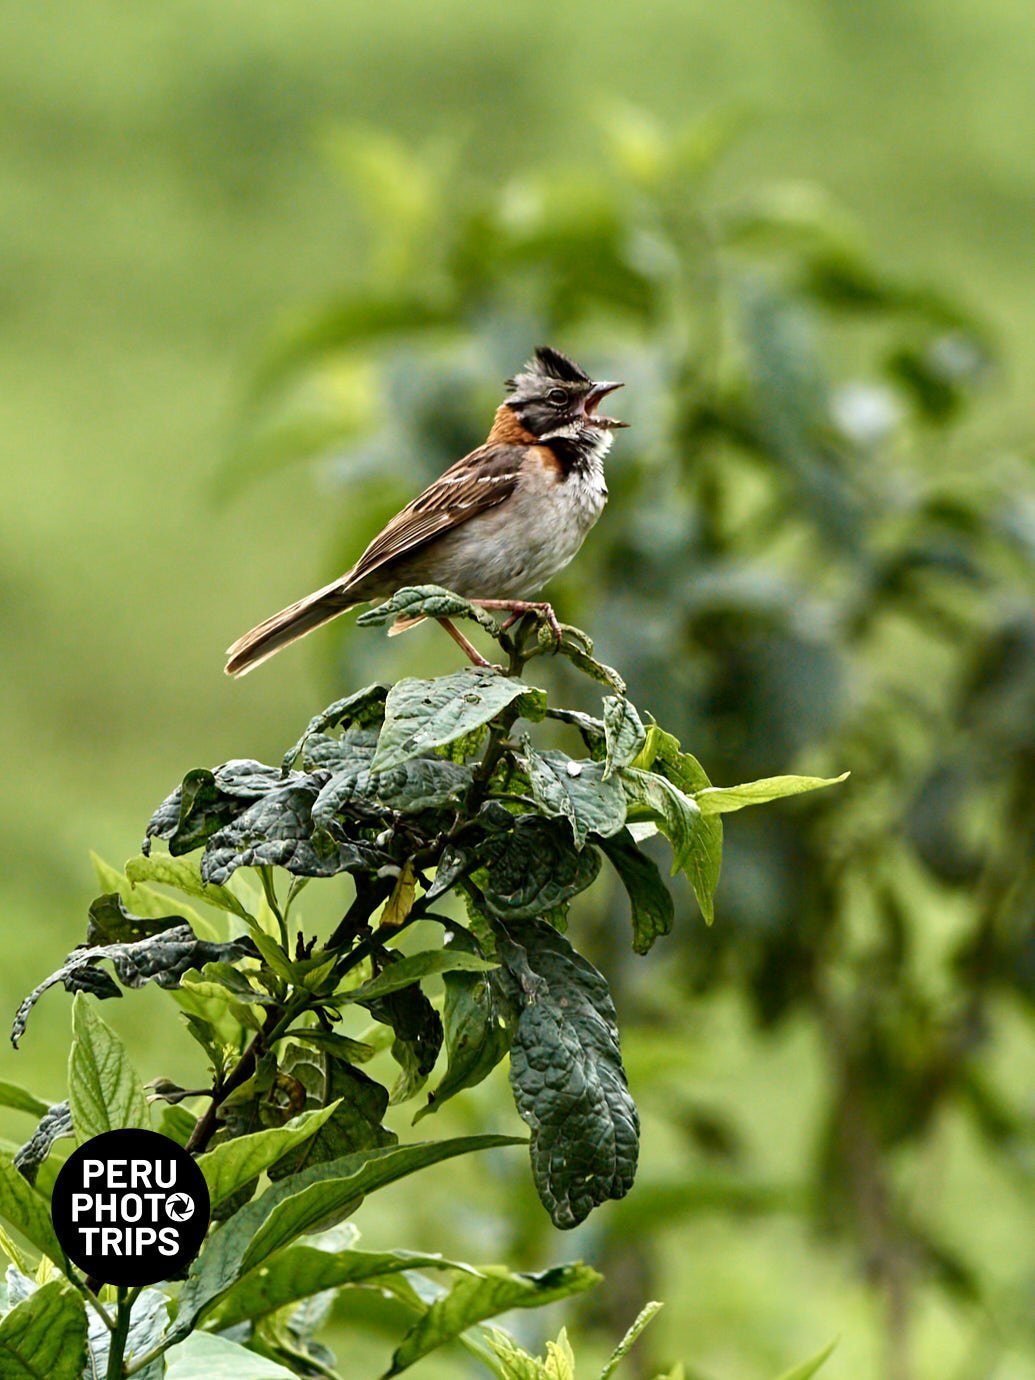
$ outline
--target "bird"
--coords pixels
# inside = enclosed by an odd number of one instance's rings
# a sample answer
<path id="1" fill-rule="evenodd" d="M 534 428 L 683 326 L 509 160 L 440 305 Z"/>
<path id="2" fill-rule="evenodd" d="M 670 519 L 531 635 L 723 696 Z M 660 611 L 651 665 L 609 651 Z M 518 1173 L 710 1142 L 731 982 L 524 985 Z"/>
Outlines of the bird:
<path id="1" fill-rule="evenodd" d="M 391 519 L 344 575 L 260 622 L 227 649 L 226 674 L 241 677 L 283 648 L 359 604 L 386 599 L 402 587 L 430 584 L 441 586 L 486 609 L 509 611 L 505 628 L 530 611 L 545 619 L 559 640 L 562 631 L 550 604 L 533 600 L 545 584 L 571 561 L 603 511 L 608 495 L 603 465 L 617 430 L 629 424 L 597 412 L 600 403 L 623 384 L 595 381 L 562 351 L 541 345 L 518 373 L 505 381 L 506 392 L 484 443 L 458 460 Z M 437 619 L 477 667 L 490 664 L 447 617 Z M 395 621 L 390 636 L 424 620 L 420 615 Z"/>

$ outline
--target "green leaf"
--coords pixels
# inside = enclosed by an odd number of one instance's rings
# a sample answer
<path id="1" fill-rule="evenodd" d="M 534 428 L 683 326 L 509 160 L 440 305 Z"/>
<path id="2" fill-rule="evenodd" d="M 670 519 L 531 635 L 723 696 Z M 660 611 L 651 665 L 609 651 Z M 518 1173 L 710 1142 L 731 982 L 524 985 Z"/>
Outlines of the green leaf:
<path id="1" fill-rule="evenodd" d="M 48 1111 L 49 1104 L 17 1085 L 9 1082 L 0 1081 L 0 1106 L 6 1107 L 40 1117 Z"/>
<path id="2" fill-rule="evenodd" d="M 600 868 L 600 857 L 595 847 L 575 848 L 568 824 L 532 815 L 518 817 L 511 830 L 490 840 L 483 850 L 487 877 L 483 888 L 485 904 L 492 913 L 502 920 L 533 918 L 555 909 L 585 889 L 595 880 Z"/>
<path id="3" fill-rule="evenodd" d="M 321 1125 L 314 1136 L 284 1154 L 269 1170 L 270 1179 L 276 1180 L 314 1165 L 372 1148 L 395 1144 L 398 1137 L 381 1124 L 389 1101 L 387 1089 L 347 1062 L 326 1052 L 310 1050 L 300 1045 L 290 1045 L 282 1066 L 282 1074 L 297 1081 L 305 1089 L 307 1108 L 318 1109 L 330 1098 L 338 1104 L 333 1116 Z"/>
<path id="4" fill-rule="evenodd" d="M 166 1352 L 166 1380 L 295 1380 L 295 1372 L 229 1339 L 198 1331 Z"/>
<path id="5" fill-rule="evenodd" d="M 15 1167 L 31 1183 L 35 1183 L 40 1167 L 47 1158 L 54 1143 L 58 1140 L 74 1135 L 69 1102 L 56 1103 L 46 1110 L 30 1140 L 20 1147 L 14 1158 Z"/>
<path id="6" fill-rule="evenodd" d="M 177 857 L 200 847 L 214 833 L 270 791 L 283 787 L 287 782 L 277 769 L 250 759 L 233 759 L 212 770 L 196 769 L 187 773 L 180 786 L 167 797 L 154 813 L 146 829 L 147 840 L 156 837 L 167 840 L 170 853 Z"/>
<path id="7" fill-rule="evenodd" d="M 511 1051 L 510 1076 L 517 1109 L 532 1131 L 530 1149 L 535 1186 L 556 1227 L 575 1227 L 599 1203 L 624 1196 L 632 1185 L 638 1156 L 639 1124 L 622 1063 L 614 1006 L 604 977 L 549 925 L 540 920 L 507 926 L 513 944 L 501 945 L 501 956 L 515 984 L 515 1001 L 523 997 Z"/>
<path id="8" fill-rule="evenodd" d="M 839 1338 L 836 1338 L 811 1359 L 799 1365 L 792 1368 L 780 1376 L 778 1380 L 810 1380 L 822 1367 L 832 1354 L 838 1344 Z"/>
<path id="9" fill-rule="evenodd" d="M 662 1302 L 652 1301 L 645 1305 L 613 1352 L 600 1374 L 599 1380 L 609 1380 L 644 1330 L 663 1307 Z"/>
<path id="10" fill-rule="evenodd" d="M 400 589 L 386 601 L 360 615 L 356 621 L 359 626 L 380 626 L 400 618 L 406 619 L 422 615 L 431 618 L 469 618 L 495 635 L 500 631 L 498 625 L 488 612 L 449 590 L 434 584 Z"/>
<path id="11" fill-rule="evenodd" d="M 69 1102 L 77 1140 L 81 1143 L 89 1138 L 111 1130 L 125 1128 L 152 1128 L 146 1096 L 119 1037 L 96 1013 L 84 995 L 80 993 L 74 997 L 72 1018 L 73 1038 L 69 1056 Z"/>
<path id="12" fill-rule="evenodd" d="M 598 1283 L 603 1277 L 583 1263 L 556 1267 L 537 1274 L 515 1274 L 501 1267 L 486 1267 L 477 1276 L 460 1278 L 444 1296 L 436 1300 L 407 1334 L 393 1356 L 392 1364 L 384 1379 L 398 1374 L 435 1349 L 453 1340 L 469 1327 L 512 1309 L 540 1307 L 584 1291 Z"/>
<path id="13" fill-rule="evenodd" d="M 122 985 L 134 990 L 152 981 L 164 988 L 176 988 L 185 972 L 208 962 L 256 956 L 256 949 L 248 938 L 221 944 L 199 939 L 185 922 L 164 929 L 150 937 L 131 942 L 80 947 L 67 956 L 62 967 L 42 982 L 23 1000 L 16 1013 L 11 1034 L 12 1041 L 16 1046 L 24 1031 L 29 1014 L 43 993 L 60 982 L 70 992 L 88 991 L 101 999 L 121 997 L 119 988 L 108 974 L 96 965 L 109 959 Z"/>
<path id="14" fill-rule="evenodd" d="M 152 882 L 169 886 L 248 922 L 254 918 L 229 888 L 203 882 L 197 859 L 175 858 L 170 855 L 147 856 L 141 855 L 128 861 L 125 868 L 126 876 L 131 883 Z"/>
<path id="15" fill-rule="evenodd" d="M 414 983 L 363 1003 L 378 1022 L 391 1028 L 394 1037 L 391 1046 L 392 1056 L 400 1066 L 401 1073 L 391 1091 L 390 1100 L 393 1105 L 408 1099 L 421 1089 L 434 1066 L 443 1043 L 443 1030 L 440 1016 L 420 987 Z"/>
<path id="16" fill-rule="evenodd" d="M 209 1238 L 182 1288 L 172 1335 L 179 1339 L 191 1331 L 196 1323 L 237 1281 L 261 1265 L 277 1251 L 315 1229 L 344 1219 L 357 1208 L 365 1195 L 429 1166 L 469 1152 L 519 1144 L 515 1137 L 479 1136 L 374 1149 L 315 1166 L 282 1180 L 239 1211 Z"/>
<path id="17" fill-rule="evenodd" d="M 627 828 L 612 837 L 602 840 L 600 847 L 615 868 L 629 897 L 633 932 L 633 948 L 636 953 L 645 954 L 649 951 L 658 937 L 671 931 L 674 920 L 674 905 L 672 897 L 655 863 L 638 846 Z"/>
<path id="18" fill-rule="evenodd" d="M 608 777 L 604 764 L 591 761 L 577 761 L 558 751 L 539 753 L 533 750 L 526 738 L 524 759 L 534 797 L 546 815 L 568 819 L 577 847 L 582 848 L 591 832 L 604 837 L 617 833 L 625 825 L 626 805 L 625 796 L 620 782 Z"/>
<path id="19" fill-rule="evenodd" d="M 0 1322 L 0 1372 L 5 1380 L 80 1380 L 87 1363 L 87 1322 L 83 1300 L 64 1281 L 54 1280 L 36 1290 L 14 1307 Z"/>
<path id="20" fill-rule="evenodd" d="M 465 1088 L 476 1086 L 488 1075 L 509 1051 L 516 1014 L 496 975 L 455 971 L 444 976 L 445 1000 L 443 1012 L 444 1039 L 448 1055 L 448 1066 L 436 1090 L 414 1117 L 414 1124 Z M 474 946 L 473 940 L 455 930 L 452 943 Z"/>
<path id="21" fill-rule="evenodd" d="M 223 884 L 241 866 L 281 866 L 296 876 L 325 877 L 369 866 L 383 857 L 371 845 L 337 838 L 322 830 L 314 837 L 313 806 L 327 779 L 325 774 L 308 777 L 296 775 L 296 780 L 268 792 L 212 835 L 201 863 L 201 875 L 208 882 Z"/>
<path id="22" fill-rule="evenodd" d="M 459 805 L 472 784 L 473 774 L 469 767 L 434 756 L 413 758 L 390 770 L 376 773 L 369 769 L 374 752 L 372 747 L 364 760 L 357 757 L 342 770 L 337 772 L 322 789 L 313 807 L 313 819 L 318 826 L 326 828 L 333 817 L 344 811 L 370 815 L 372 805 L 382 804 L 389 811 L 409 814 Z"/>
<path id="23" fill-rule="evenodd" d="M 178 919 L 186 919 L 196 932 L 214 939 L 219 937 L 210 922 L 193 908 L 144 885 L 131 883 L 125 875 L 109 865 L 94 852 L 90 856 L 99 886 L 106 892 L 118 894 L 127 908 L 131 909 L 135 916 L 153 919 L 172 916 Z M 120 935 L 112 938 L 144 937 L 139 934 L 135 936 Z"/>
<path id="24" fill-rule="evenodd" d="M 470 667 L 436 679 L 424 680 L 406 678 L 398 682 L 388 694 L 384 722 L 373 763 L 373 770 L 385 771 L 431 749 L 454 741 L 488 723 L 516 700 L 520 714 L 533 719 L 542 719 L 546 705 L 545 693 L 515 678 L 504 676 L 492 670 Z"/>
<path id="25" fill-rule="evenodd" d="M 310 720 L 303 734 L 284 756 L 283 769 L 286 773 L 306 747 L 309 740 L 316 735 L 326 734 L 329 729 L 349 724 L 366 725 L 382 718 L 389 687 L 375 683 L 334 702 Z"/>
<path id="26" fill-rule="evenodd" d="M 627 688 L 624 680 L 615 669 L 599 661 L 592 656 L 593 644 L 591 639 L 580 630 L 562 624 L 563 634 L 559 647 L 550 628 L 544 622 L 539 626 L 539 644 L 550 652 L 555 651 L 569 659 L 578 669 L 594 680 L 607 686 L 619 696 L 624 696 Z"/>
<path id="27" fill-rule="evenodd" d="M 340 995 L 338 999 L 340 1003 L 366 1003 L 412 985 L 423 977 L 449 972 L 484 972 L 499 966 L 477 954 L 447 947 L 428 950 L 405 956 L 385 968 L 380 974 L 357 987 Z"/>
<path id="28" fill-rule="evenodd" d="M 335 1112 L 339 1104 L 335 1102 L 318 1110 L 304 1112 L 281 1126 L 238 1137 L 217 1145 L 199 1158 L 198 1163 L 208 1184 L 211 1202 L 214 1207 L 249 1183 L 289 1152 L 313 1137 Z"/>
<path id="29" fill-rule="evenodd" d="M 11 1155 L 0 1153 L 0 1216 L 50 1259 L 58 1263 L 63 1260 L 63 1253 L 54 1233 L 48 1202 L 27 1181 L 14 1165 Z"/>
<path id="30" fill-rule="evenodd" d="M 705 815 L 709 815 L 732 812 L 751 805 L 755 805 L 820 789 L 843 782 L 850 773 L 846 772 L 835 778 L 823 778 L 789 775 L 766 778 L 734 787 L 724 788 L 710 786 L 696 792 L 693 797 Z"/>
<path id="31" fill-rule="evenodd" d="M 441 1256 L 402 1251 L 372 1252 L 349 1249 L 329 1250 L 305 1243 L 289 1247 L 273 1255 L 261 1270 L 252 1272 L 228 1293 L 215 1311 L 214 1325 L 224 1330 L 245 1321 L 256 1321 L 291 1303 L 325 1291 L 418 1269 L 479 1273 L 470 1266 Z"/>
<path id="32" fill-rule="evenodd" d="M 673 852 L 672 873 L 683 870 L 691 883 L 706 922 L 710 925 L 715 917 L 713 899 L 721 867 L 721 822 L 716 828 L 706 819 L 697 803 L 666 777 L 655 771 L 645 771 L 635 768 L 621 768 L 620 774 L 630 805 L 630 820 L 645 814 L 654 820 L 671 844 Z"/>
<path id="33" fill-rule="evenodd" d="M 646 732 L 634 705 L 624 697 L 609 696 L 604 698 L 604 723 L 606 751 L 604 778 L 609 779 L 616 767 L 629 766 L 642 750 L 646 741 Z"/>

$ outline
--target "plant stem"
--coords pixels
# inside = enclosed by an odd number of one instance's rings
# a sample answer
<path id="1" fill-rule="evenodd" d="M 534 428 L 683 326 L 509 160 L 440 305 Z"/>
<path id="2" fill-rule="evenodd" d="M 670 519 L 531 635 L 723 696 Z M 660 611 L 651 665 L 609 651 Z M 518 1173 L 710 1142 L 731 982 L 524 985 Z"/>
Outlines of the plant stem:
<path id="1" fill-rule="evenodd" d="M 129 1330 L 132 1307 L 135 1295 L 131 1296 L 126 1286 L 118 1286 L 116 1319 L 111 1336 L 106 1374 L 106 1380 L 122 1380 L 125 1375 L 124 1364 L 124 1355 Z"/>

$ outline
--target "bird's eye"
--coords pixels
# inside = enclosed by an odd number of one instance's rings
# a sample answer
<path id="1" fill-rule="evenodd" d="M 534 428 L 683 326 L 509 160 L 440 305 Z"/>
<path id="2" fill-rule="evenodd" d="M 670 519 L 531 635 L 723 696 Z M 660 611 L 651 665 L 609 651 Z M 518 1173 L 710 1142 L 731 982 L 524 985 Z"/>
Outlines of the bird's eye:
<path id="1" fill-rule="evenodd" d="M 547 395 L 547 401 L 552 405 L 556 407 L 564 405 L 568 399 L 565 390 L 558 388 L 554 388 L 549 391 Z"/>

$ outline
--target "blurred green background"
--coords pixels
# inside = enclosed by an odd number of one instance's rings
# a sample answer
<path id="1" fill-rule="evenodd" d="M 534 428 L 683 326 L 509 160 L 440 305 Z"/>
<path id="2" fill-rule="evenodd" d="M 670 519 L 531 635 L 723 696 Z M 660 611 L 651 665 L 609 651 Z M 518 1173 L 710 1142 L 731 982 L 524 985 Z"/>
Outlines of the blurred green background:
<path id="1" fill-rule="evenodd" d="M 840 1333 L 831 1379 L 1035 1378 L 1033 792 L 1035 757 L 1035 503 L 1028 396 L 1034 356 L 1035 20 L 1022 0 L 907 0 L 548 5 L 220 3 L 4 5 L 0 69 L 0 369 L 3 836 L 4 1010 L 76 943 L 94 887 L 88 850 L 120 863 L 135 850 L 150 810 L 189 766 L 278 753 L 316 707 L 365 678 L 452 666 L 451 645 L 425 628 L 392 645 L 348 628 L 321 634 L 239 684 L 221 676 L 221 648 L 259 618 L 340 571 L 402 500 L 485 432 L 502 378 L 547 339 L 601 374 L 628 378 L 608 512 L 556 596 L 561 616 L 590 628 L 641 706 L 679 733 L 719 782 L 797 768 L 855 772 L 841 797 L 731 820 L 716 930 L 707 933 L 681 890 L 678 934 L 644 961 L 621 951 L 621 903 L 602 889 L 575 920 L 616 990 L 633 1090 L 645 1111 L 641 1185 L 568 1240 L 548 1228 L 520 1174 L 478 1184 L 475 1210 L 454 1221 L 445 1171 L 418 1203 L 397 1190 L 385 1219 L 359 1221 L 369 1243 L 455 1251 L 535 1267 L 583 1253 L 609 1280 L 572 1326 L 584 1354 L 603 1354 L 649 1295 L 669 1301 L 642 1356 L 711 1380 L 765 1378 Z M 59 1098 L 67 1033 L 61 996 L 0 1074 Z M 347 1375 L 374 1374 L 388 1353 L 367 1300 L 337 1334 Z M 168 1037 L 145 1021 L 146 993 L 121 1018 L 145 1077 L 171 1071 Z M 510 1126 L 496 1083 L 457 1117 Z M 422 1363 L 427 1377 L 461 1374 L 461 1358 Z M 18 1140 L 29 1128 L 5 1113 L 4 1134 Z"/>

